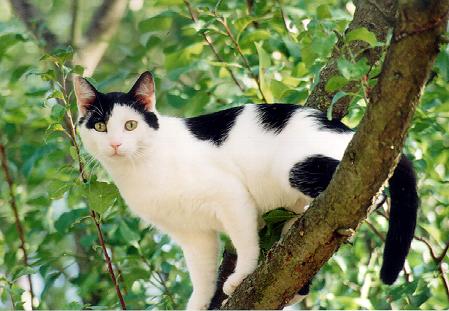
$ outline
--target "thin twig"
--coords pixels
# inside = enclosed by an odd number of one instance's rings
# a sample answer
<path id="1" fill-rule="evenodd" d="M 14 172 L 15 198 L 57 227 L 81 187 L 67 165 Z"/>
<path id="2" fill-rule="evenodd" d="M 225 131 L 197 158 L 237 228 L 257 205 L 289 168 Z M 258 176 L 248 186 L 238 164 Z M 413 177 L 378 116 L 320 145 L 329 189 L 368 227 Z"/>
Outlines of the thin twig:
<path id="1" fill-rule="evenodd" d="M 437 260 L 439 263 L 443 261 L 444 258 L 449 250 L 449 241 L 447 241 L 440 256 L 438 256 Z"/>
<path id="2" fill-rule="evenodd" d="M 17 205 L 15 197 L 14 186 L 13 180 L 8 167 L 8 160 L 5 148 L 3 144 L 0 144 L 0 156 L 2 169 L 4 173 L 6 181 L 8 185 L 10 198 L 10 203 L 14 216 L 16 229 L 19 236 L 20 244 L 20 248 L 23 253 L 23 260 L 24 266 L 29 267 L 27 249 L 26 251 L 24 230 L 19 215 Z M 31 297 L 31 308 L 33 308 L 34 293 L 33 288 L 32 279 L 30 274 L 28 274 L 27 277 L 29 285 L 29 289 Z"/>
<path id="3" fill-rule="evenodd" d="M 100 225 L 100 221 L 98 220 L 96 212 L 93 210 L 91 210 L 91 216 L 95 223 L 97 230 L 98 236 L 104 255 L 107 265 L 110 276 L 112 280 L 118 297 L 120 302 L 121 307 L 123 310 L 127 310 L 126 305 L 124 300 L 119 286 L 113 270 L 112 263 L 107 251 L 104 240 L 102 230 Z"/>
<path id="4" fill-rule="evenodd" d="M 85 173 L 84 165 L 80 153 L 80 149 L 76 139 L 76 132 L 74 123 L 69 104 L 70 100 L 68 96 L 69 92 L 66 84 L 68 77 L 62 74 L 61 81 L 62 89 L 63 97 L 62 99 L 66 108 L 66 117 L 68 128 L 68 133 L 71 138 L 71 142 L 75 149 L 77 156 L 78 163 L 79 167 L 80 177 L 83 183 L 87 183 L 88 179 Z M 99 220 L 95 211 L 91 209 L 90 214 L 96 226 L 99 241 L 103 251 L 108 270 L 110 276 L 116 291 L 122 309 L 126 310 L 127 308 L 113 269 L 111 260 L 107 252 L 104 240 L 103 232 L 102 232 L 100 220 Z"/>
<path id="5" fill-rule="evenodd" d="M 160 285 L 162 285 L 163 288 L 173 307 L 175 306 L 175 301 L 173 295 L 170 291 L 166 284 L 164 279 L 165 277 L 160 271 L 156 271 L 156 275 L 158 276 Z"/>
<path id="6" fill-rule="evenodd" d="M 222 62 L 220 63 L 225 63 L 224 59 L 222 58 L 213 44 L 213 42 L 211 38 L 205 32 L 201 32 L 204 39 L 209 46 L 213 53 L 217 61 Z M 241 91 L 244 92 L 245 90 L 244 88 L 237 79 L 234 73 L 229 67 L 225 67 L 234 82 Z M 198 19 L 194 12 L 192 7 L 189 1 L 188 0 L 184 0 L 184 2 L 187 7 L 192 20 L 195 23 L 197 23 Z"/>
<path id="7" fill-rule="evenodd" d="M 123 273 L 116 261 L 114 253 L 113 248 L 110 249 L 111 255 L 111 261 L 114 262 L 115 262 L 115 268 L 117 272 L 117 277 L 119 281 L 123 284 L 122 286 L 124 294 L 127 295 L 128 292 L 125 284 L 125 280 L 123 276 Z"/>
<path id="8" fill-rule="evenodd" d="M 243 62 L 245 67 L 250 75 L 255 81 L 258 87 L 260 93 L 264 102 L 265 103 L 269 103 L 268 102 L 262 90 L 261 84 L 260 77 L 252 72 L 251 67 L 247 59 L 244 55 L 239 44 L 236 40 L 232 32 L 227 23 L 226 18 L 222 17 L 219 17 L 215 12 L 215 16 L 218 21 L 222 24 L 227 34 L 241 58 Z"/>

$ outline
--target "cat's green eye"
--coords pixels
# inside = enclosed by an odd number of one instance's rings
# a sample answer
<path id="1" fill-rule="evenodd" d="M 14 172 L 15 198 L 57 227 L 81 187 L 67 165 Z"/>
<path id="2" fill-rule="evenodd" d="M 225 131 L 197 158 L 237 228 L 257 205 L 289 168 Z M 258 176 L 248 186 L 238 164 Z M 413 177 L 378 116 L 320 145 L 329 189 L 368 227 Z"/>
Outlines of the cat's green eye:
<path id="1" fill-rule="evenodd" d="M 96 131 L 101 132 L 106 132 L 107 128 L 106 129 L 106 124 L 103 122 L 98 122 L 94 124 L 94 127 Z"/>
<path id="2" fill-rule="evenodd" d="M 136 129 L 137 125 L 137 121 L 133 120 L 130 120 L 125 123 L 125 129 L 129 131 L 131 131 L 135 129 Z"/>

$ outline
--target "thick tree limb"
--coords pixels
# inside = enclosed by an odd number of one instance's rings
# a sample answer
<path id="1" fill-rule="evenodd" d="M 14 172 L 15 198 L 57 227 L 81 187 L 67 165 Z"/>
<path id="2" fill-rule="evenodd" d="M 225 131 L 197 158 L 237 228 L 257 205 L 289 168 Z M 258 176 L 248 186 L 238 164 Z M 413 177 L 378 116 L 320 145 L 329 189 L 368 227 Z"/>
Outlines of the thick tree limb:
<path id="1" fill-rule="evenodd" d="M 346 32 L 363 27 L 374 33 L 379 41 L 385 41 L 388 33 L 392 26 L 396 10 L 396 0 L 382 0 L 378 1 L 372 0 L 360 0 L 355 2 L 356 8 L 352 22 L 349 25 Z M 343 42 L 341 37 L 333 50 L 331 57 L 321 71 L 319 77 L 319 82 L 312 91 L 306 102 L 305 106 L 312 107 L 325 111 L 330 105 L 335 92 L 330 93 L 325 90 L 326 83 L 332 77 L 339 74 L 337 66 L 337 61 L 342 55 L 342 50 Z M 379 47 L 373 48 L 369 48 L 367 44 L 361 41 L 353 41 L 347 45 L 353 55 L 358 55 L 357 59 L 366 57 L 370 66 L 372 66 L 382 57 L 382 49 Z M 333 110 L 333 117 L 339 119 L 346 115 L 350 101 L 350 97 L 346 96 L 335 103 Z M 358 90 L 358 83 L 354 81 L 346 85 L 343 90 L 348 92 L 352 92 Z"/>
<path id="2" fill-rule="evenodd" d="M 356 229 L 362 220 L 366 218 L 374 197 L 390 173 L 399 155 L 422 89 L 439 49 L 440 36 L 446 28 L 449 0 L 411 0 L 399 2 L 398 19 L 378 83 L 373 91 L 366 113 L 331 182 L 325 191 L 313 201 L 309 209 L 292 227 L 284 239 L 274 247 L 252 275 L 246 278 L 225 305 L 223 309 L 281 309 L 293 296 L 321 267 L 347 238 L 337 233 L 342 228 Z"/>
<path id="3" fill-rule="evenodd" d="M 16 16 L 20 18 L 30 32 L 35 36 L 37 40 L 40 44 L 45 46 L 47 50 L 51 50 L 55 48 L 58 44 L 58 40 L 56 36 L 53 32 L 49 30 L 46 24 L 37 8 L 27 0 L 10 0 L 11 6 Z"/>
<path id="4" fill-rule="evenodd" d="M 121 19 L 126 11 L 128 0 L 104 0 L 101 6 L 96 11 L 93 16 L 90 24 L 84 35 L 84 42 L 81 43 L 75 55 L 75 63 L 85 67 L 84 76 L 91 76 L 106 51 L 107 48 L 112 37 L 115 33 Z"/>
<path id="5" fill-rule="evenodd" d="M 353 30 L 361 27 L 365 27 L 374 33 L 379 41 L 385 41 L 388 31 L 392 28 L 396 9 L 395 0 L 380 0 L 376 2 L 372 0 L 357 0 L 353 19 L 348 27 L 347 31 Z M 340 55 L 339 49 L 343 43 L 339 39 L 328 62 L 323 68 L 320 73 L 320 82 L 312 91 L 305 105 L 326 112 L 331 102 L 334 94 L 330 94 L 325 91 L 325 86 L 328 79 L 338 73 L 337 60 Z M 354 54 L 360 54 L 361 50 L 365 51 L 361 55 L 367 56 L 371 65 L 377 62 L 381 56 L 380 48 L 370 49 L 362 42 L 357 42 L 353 41 L 349 47 Z M 222 275 L 222 272 L 233 271 L 235 264 L 235 254 L 225 251 L 223 254 L 223 260 L 219 270 L 219 280 L 230 274 Z M 333 117 L 340 119 L 347 113 L 348 106 L 350 102 L 348 96 L 335 103 L 333 111 Z M 209 308 L 217 308 L 226 297 L 222 293 L 222 289 L 223 281 L 217 285 L 217 291 Z M 357 87 L 355 82 L 346 87 L 353 88 Z M 281 2 L 279 2 L 282 17 L 284 17 L 282 10 Z"/>

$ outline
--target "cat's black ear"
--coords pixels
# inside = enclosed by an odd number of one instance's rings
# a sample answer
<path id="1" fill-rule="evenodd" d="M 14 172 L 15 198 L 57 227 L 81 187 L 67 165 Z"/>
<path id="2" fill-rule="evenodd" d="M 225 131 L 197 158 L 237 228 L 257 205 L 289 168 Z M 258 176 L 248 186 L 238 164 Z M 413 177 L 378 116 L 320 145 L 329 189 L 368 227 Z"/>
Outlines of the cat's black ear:
<path id="1" fill-rule="evenodd" d="M 154 80 L 152 75 L 149 71 L 145 71 L 147 72 L 142 73 L 138 80 L 137 80 L 132 88 L 129 92 L 129 94 L 138 100 L 144 106 L 146 110 L 150 111 L 154 111 L 156 102 Z"/>
<path id="2" fill-rule="evenodd" d="M 85 79 L 79 76 L 74 76 L 73 80 L 74 82 L 74 88 L 78 106 L 81 115 L 85 115 L 86 112 L 89 106 L 93 104 L 97 96 L 97 92 L 95 88 Z"/>

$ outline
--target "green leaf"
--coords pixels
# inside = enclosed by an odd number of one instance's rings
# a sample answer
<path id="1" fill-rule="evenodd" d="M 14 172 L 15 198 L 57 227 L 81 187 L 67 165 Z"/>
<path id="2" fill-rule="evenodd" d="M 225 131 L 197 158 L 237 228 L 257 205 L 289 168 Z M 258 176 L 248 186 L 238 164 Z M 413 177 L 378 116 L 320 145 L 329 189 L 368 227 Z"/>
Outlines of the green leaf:
<path id="1" fill-rule="evenodd" d="M 32 65 L 21 65 L 16 68 L 11 75 L 10 82 L 10 83 L 14 83 L 18 81 L 31 67 L 32 69 Z"/>
<path id="2" fill-rule="evenodd" d="M 51 181 L 50 182 L 47 188 L 48 194 L 50 198 L 55 200 L 58 199 L 62 198 L 65 193 L 69 190 L 71 186 L 71 182 L 59 180 L 56 179 Z"/>
<path id="3" fill-rule="evenodd" d="M 19 266 L 21 267 L 17 267 L 13 273 L 11 278 L 12 282 L 14 282 L 21 277 L 25 275 L 28 275 L 36 273 L 36 271 L 30 267 Z"/>
<path id="4" fill-rule="evenodd" d="M 270 66 L 271 62 L 270 56 L 268 54 L 262 47 L 263 43 L 259 42 L 256 42 L 255 45 L 258 53 L 259 59 L 259 81 L 261 90 L 264 96 L 269 103 L 273 102 L 273 96 L 269 87 L 269 82 L 267 78 L 265 77 L 265 73 L 266 69 Z"/>
<path id="5" fill-rule="evenodd" d="M 340 72 L 343 76 L 345 78 L 348 80 L 359 80 L 365 75 L 368 73 L 370 67 L 367 62 L 368 61 L 364 58 L 363 58 L 356 62 L 355 64 L 350 61 L 343 58 L 341 58 L 337 60 L 337 65 Z"/>
<path id="6" fill-rule="evenodd" d="M 101 214 L 105 212 L 109 208 L 111 207 L 119 196 L 117 188 L 112 184 L 104 182 L 100 182 L 95 180 L 93 180 L 85 186 L 86 188 L 86 194 L 88 202 L 90 208 L 97 212 Z"/>
<path id="7" fill-rule="evenodd" d="M 155 16 L 144 20 L 139 23 L 138 27 L 139 31 L 143 33 L 152 32 L 166 31 L 170 29 L 172 25 L 173 19 L 173 12 L 165 12 L 163 13 Z"/>
<path id="8" fill-rule="evenodd" d="M 14 33 L 5 33 L 7 34 L 0 35 L 0 59 L 1 59 L 8 49 L 17 43 L 26 41 L 25 37 L 23 35 Z"/>
<path id="9" fill-rule="evenodd" d="M 262 216 L 264 221 L 268 224 L 275 224 L 280 222 L 284 222 L 296 216 L 296 214 L 290 211 L 283 209 L 277 209 L 266 213 Z"/>
<path id="10" fill-rule="evenodd" d="M 55 98 L 56 99 L 64 99 L 64 95 L 63 94 L 60 90 L 54 89 L 47 97 L 47 99 Z"/>
<path id="11" fill-rule="evenodd" d="M 61 65 L 68 61 L 72 59 L 74 52 L 73 48 L 71 46 L 67 46 L 63 48 L 58 48 L 54 49 L 51 53 L 45 54 L 45 55 L 41 57 L 41 61 L 48 61 L 52 62 L 56 64 L 60 64 Z"/>
<path id="12" fill-rule="evenodd" d="M 344 97 L 348 95 L 346 92 L 340 91 L 334 95 L 334 96 L 331 102 L 331 104 L 328 108 L 327 111 L 327 118 L 328 120 L 332 120 L 332 115 L 334 104 L 339 100 Z"/>
<path id="13" fill-rule="evenodd" d="M 86 216 L 88 216 L 88 210 L 85 208 L 79 208 L 81 209 L 77 209 L 71 210 L 67 212 L 62 213 L 56 221 L 55 220 L 54 226 L 57 231 L 62 234 L 70 231 L 72 226 L 76 223 L 80 221 L 80 219 Z"/>
<path id="14" fill-rule="evenodd" d="M 349 83 L 349 82 L 345 77 L 338 75 L 331 77 L 327 82 L 325 87 L 325 91 L 329 93 L 332 93 L 336 91 L 341 89 Z"/>
<path id="15" fill-rule="evenodd" d="M 375 47 L 377 44 L 377 39 L 375 34 L 364 27 L 363 27 L 352 30 L 346 35 L 346 39 L 348 43 L 349 42 L 357 40 L 363 41 L 367 43 L 372 47 Z"/>
<path id="16" fill-rule="evenodd" d="M 130 242 L 130 243 L 139 241 L 140 239 L 140 235 L 139 233 L 132 230 L 131 229 L 126 223 L 126 222 L 122 220 L 119 225 L 119 231 L 122 236 L 124 240 Z"/>
<path id="17" fill-rule="evenodd" d="M 329 5 L 325 4 L 321 4 L 323 5 L 319 5 L 316 10 L 317 18 L 321 20 L 323 19 L 327 19 L 332 17 L 332 15 L 329 8 Z"/>

